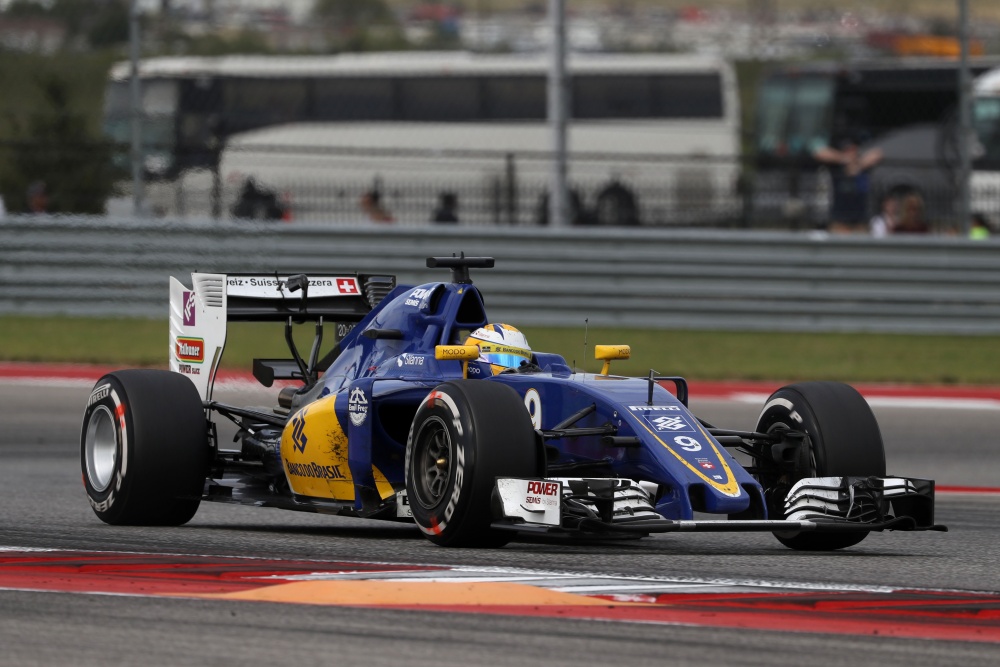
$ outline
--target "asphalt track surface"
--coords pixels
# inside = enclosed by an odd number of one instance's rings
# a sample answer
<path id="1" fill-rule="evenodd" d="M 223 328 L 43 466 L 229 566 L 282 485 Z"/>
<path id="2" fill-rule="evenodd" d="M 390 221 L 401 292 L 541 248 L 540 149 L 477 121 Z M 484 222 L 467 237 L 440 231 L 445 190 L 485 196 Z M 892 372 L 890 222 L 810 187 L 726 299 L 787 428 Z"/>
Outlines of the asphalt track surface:
<path id="1" fill-rule="evenodd" d="M 103 525 L 88 507 L 80 481 L 78 443 L 81 417 L 90 382 L 0 379 L 0 550 L 0 665 L 275 665 L 582 665 L 609 664 L 706 665 L 840 665 L 857 663 L 903 665 L 1000 665 L 1000 493 L 1000 396 L 983 392 L 941 397 L 946 391 L 866 393 L 883 428 L 890 474 L 933 477 L 938 483 L 937 518 L 950 532 L 873 534 L 857 547 L 828 555 L 787 551 L 769 534 L 666 534 L 628 542 L 570 544 L 559 541 L 520 540 L 498 550 L 445 550 L 427 543 L 413 526 L 205 503 L 191 523 L 179 528 L 120 528 Z M 719 426 L 750 429 L 763 402 L 758 386 L 716 387 L 691 399 L 695 413 Z M 248 401 L 245 387 L 226 389 L 226 400 Z"/>

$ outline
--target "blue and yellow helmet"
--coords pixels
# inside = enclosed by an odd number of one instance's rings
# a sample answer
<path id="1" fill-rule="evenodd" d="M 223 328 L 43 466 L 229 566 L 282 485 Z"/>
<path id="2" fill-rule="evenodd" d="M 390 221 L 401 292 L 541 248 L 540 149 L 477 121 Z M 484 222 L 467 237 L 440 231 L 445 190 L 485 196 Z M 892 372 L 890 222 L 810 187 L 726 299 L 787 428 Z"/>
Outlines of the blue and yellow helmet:
<path id="1" fill-rule="evenodd" d="M 472 332 L 464 345 L 477 345 L 480 349 L 480 360 L 491 365 L 493 374 L 497 374 L 505 370 L 518 368 L 521 364 L 532 360 L 532 352 L 523 333 L 516 328 L 506 324 L 489 324 Z"/>

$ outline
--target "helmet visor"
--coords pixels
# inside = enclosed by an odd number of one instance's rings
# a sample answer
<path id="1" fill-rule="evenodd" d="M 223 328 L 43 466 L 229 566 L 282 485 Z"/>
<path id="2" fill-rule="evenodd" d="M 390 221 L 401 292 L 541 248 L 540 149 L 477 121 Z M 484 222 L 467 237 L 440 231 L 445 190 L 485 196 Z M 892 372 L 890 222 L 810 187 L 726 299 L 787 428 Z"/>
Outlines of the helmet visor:
<path id="1" fill-rule="evenodd" d="M 481 355 L 480 359 L 494 365 L 498 365 L 510 368 L 518 368 L 524 362 L 529 360 L 525 357 L 517 354 L 497 353 L 489 353 Z"/>

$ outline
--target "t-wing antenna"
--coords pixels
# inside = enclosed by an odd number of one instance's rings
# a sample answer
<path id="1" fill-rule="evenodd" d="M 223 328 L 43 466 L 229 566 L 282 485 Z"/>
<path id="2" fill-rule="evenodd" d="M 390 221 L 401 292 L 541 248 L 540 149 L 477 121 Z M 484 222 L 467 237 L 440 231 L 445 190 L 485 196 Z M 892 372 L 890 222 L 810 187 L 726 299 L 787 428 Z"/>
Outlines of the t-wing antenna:
<path id="1" fill-rule="evenodd" d="M 469 272 L 469 268 L 493 268 L 495 263 L 494 257 L 465 257 L 464 252 L 460 256 L 444 257 L 433 257 L 427 258 L 427 268 L 451 268 L 452 272 L 452 282 L 459 284 L 472 284 Z"/>

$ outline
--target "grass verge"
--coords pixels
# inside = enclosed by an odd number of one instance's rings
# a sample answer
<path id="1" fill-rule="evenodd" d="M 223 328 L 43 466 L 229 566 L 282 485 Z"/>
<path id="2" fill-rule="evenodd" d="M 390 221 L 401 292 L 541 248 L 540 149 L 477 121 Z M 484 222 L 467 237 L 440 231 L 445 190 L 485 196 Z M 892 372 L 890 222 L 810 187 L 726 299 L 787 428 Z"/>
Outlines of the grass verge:
<path id="1" fill-rule="evenodd" d="M 654 368 L 659 374 L 679 375 L 698 380 L 744 380 L 789 381 L 809 379 L 917 384 L 1000 385 L 1000 364 L 996 364 L 997 336 L 967 336 L 689 331 L 594 328 L 588 330 L 541 327 L 521 327 L 535 350 L 561 353 L 571 365 L 595 372 L 601 367 L 593 358 L 594 344 L 630 344 L 633 359 L 613 363 L 614 373 L 640 375 Z M 89 363 L 122 367 L 165 366 L 168 353 L 168 328 L 165 320 L 0 316 L 0 360 L 59 363 Z M 281 326 L 271 324 L 231 323 L 223 368 L 249 371 L 253 357 L 288 358 Z M 297 327 L 295 338 L 303 354 L 308 354 L 312 340 L 312 326 Z M 334 334 L 328 326 L 323 351 L 328 350 Z"/>

